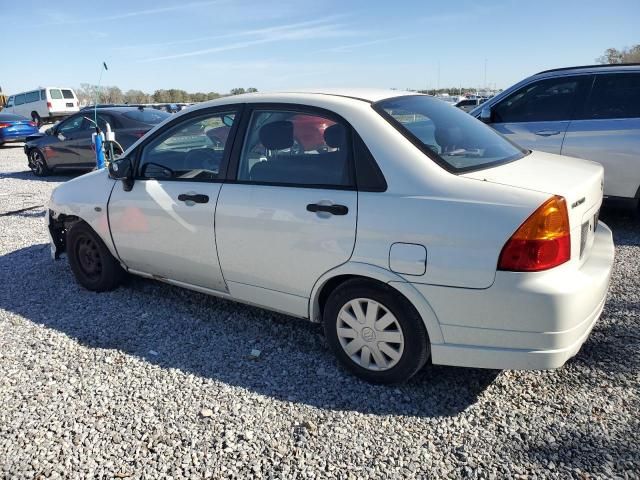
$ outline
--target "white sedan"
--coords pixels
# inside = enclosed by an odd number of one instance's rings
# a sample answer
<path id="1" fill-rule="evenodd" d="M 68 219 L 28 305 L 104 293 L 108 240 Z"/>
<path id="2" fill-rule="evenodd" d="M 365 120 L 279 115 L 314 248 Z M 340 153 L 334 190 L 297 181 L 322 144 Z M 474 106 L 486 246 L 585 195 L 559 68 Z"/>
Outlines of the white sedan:
<path id="1" fill-rule="evenodd" d="M 381 383 L 403 382 L 427 363 L 501 369 L 543 369 L 559 367 L 579 350 L 603 310 L 615 253 L 610 229 L 597 219 L 602 200 L 603 168 L 597 163 L 523 150 L 464 112 L 428 96 L 397 91 L 350 91 L 344 92 L 260 94 L 227 97 L 186 109 L 149 132 L 106 170 L 98 170 L 65 183 L 52 192 L 47 220 L 55 259 L 65 252 L 78 282 L 89 290 L 104 291 L 118 287 L 126 272 L 323 323 L 329 344 L 342 364 L 363 379 Z"/>

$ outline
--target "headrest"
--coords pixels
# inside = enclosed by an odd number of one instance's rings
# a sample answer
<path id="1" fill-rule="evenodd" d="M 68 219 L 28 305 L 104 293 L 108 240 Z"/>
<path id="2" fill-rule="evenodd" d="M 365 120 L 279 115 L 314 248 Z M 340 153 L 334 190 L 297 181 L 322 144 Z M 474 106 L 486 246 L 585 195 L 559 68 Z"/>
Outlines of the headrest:
<path id="1" fill-rule="evenodd" d="M 325 129 L 324 134 L 324 138 L 325 142 L 329 147 L 334 148 L 343 148 L 346 143 L 346 130 L 343 125 L 339 124 L 335 124 Z"/>
<path id="2" fill-rule="evenodd" d="M 259 134 L 260 141 L 265 148 L 271 150 L 280 150 L 292 147 L 294 142 L 293 129 L 293 123 L 290 121 L 274 121 L 261 127 Z"/>
<path id="3" fill-rule="evenodd" d="M 450 126 L 446 126 L 436 127 L 434 133 L 434 137 L 437 143 L 442 149 L 443 151 L 462 147 L 464 136 L 460 127 L 458 126 L 452 125 Z"/>

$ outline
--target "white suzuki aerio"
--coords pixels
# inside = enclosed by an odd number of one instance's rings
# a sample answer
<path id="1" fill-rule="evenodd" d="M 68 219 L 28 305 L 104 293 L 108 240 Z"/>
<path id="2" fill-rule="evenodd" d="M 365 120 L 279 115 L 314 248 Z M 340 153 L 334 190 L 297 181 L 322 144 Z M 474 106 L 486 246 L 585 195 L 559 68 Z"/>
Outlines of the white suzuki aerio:
<path id="1" fill-rule="evenodd" d="M 524 150 L 469 115 L 432 97 L 394 91 L 352 91 L 345 92 L 256 94 L 224 98 L 187 109 L 150 131 L 105 170 L 96 171 L 65 183 L 53 191 L 47 219 L 55 258 L 65 251 L 78 282 L 93 291 L 117 288 L 126 272 L 323 323 L 328 341 L 341 363 L 368 381 L 387 383 L 407 380 L 430 359 L 435 364 L 490 368 L 542 369 L 559 367 L 579 350 L 603 310 L 615 253 L 610 229 L 597 219 L 602 200 L 603 169 L 598 163 Z"/>

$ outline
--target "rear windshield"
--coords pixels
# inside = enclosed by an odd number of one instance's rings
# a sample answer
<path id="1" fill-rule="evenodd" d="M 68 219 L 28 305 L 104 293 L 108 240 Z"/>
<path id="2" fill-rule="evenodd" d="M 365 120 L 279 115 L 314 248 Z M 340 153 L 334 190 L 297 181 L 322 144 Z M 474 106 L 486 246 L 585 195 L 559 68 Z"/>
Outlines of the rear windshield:
<path id="1" fill-rule="evenodd" d="M 61 99 L 63 98 L 60 90 L 58 89 L 49 89 L 49 92 L 51 99 Z"/>
<path id="2" fill-rule="evenodd" d="M 422 95 L 412 95 L 383 100 L 373 105 L 374 109 L 431 158 L 444 168 L 455 173 L 481 169 L 522 158 L 527 152 L 509 141 L 489 127 L 463 111 L 431 97 Z"/>
<path id="3" fill-rule="evenodd" d="M 0 122 L 5 121 L 28 121 L 28 119 L 22 116 L 14 114 L 8 113 L 0 113 Z"/>
<path id="4" fill-rule="evenodd" d="M 62 89 L 61 91 L 64 98 L 67 99 L 74 99 L 74 94 L 72 90 L 66 89 Z"/>
<path id="5" fill-rule="evenodd" d="M 123 113 L 124 117 L 129 119 L 143 123 L 156 125 L 172 115 L 164 111 L 161 111 L 153 109 L 145 109 L 141 110 L 130 111 Z"/>

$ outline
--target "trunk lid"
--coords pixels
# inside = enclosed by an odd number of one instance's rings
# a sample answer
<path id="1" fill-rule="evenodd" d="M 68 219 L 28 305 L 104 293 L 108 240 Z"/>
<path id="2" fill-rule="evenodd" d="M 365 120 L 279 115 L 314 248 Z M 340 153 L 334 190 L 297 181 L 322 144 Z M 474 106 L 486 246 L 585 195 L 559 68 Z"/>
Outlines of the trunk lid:
<path id="1" fill-rule="evenodd" d="M 598 216 L 603 196 L 603 168 L 600 164 L 585 160 L 548 153 L 534 151 L 520 160 L 495 167 L 464 174 L 465 177 L 493 183 L 502 184 L 564 197 L 567 204 L 572 240 L 572 260 L 585 261 L 592 244 Z"/>

